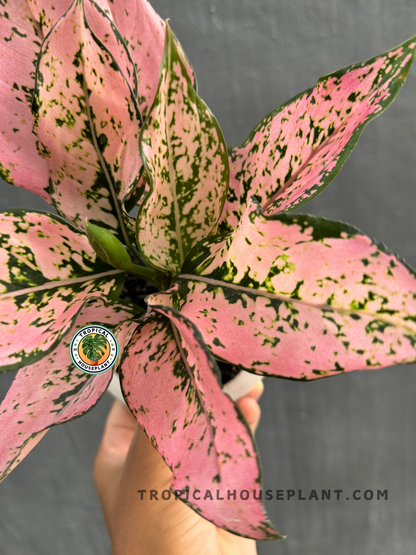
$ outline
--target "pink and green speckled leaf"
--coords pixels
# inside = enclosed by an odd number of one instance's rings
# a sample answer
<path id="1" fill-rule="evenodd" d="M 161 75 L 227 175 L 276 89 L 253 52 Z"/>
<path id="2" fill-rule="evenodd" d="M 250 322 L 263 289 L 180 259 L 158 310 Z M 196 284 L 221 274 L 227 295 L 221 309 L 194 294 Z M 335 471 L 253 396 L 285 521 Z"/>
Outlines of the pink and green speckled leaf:
<path id="1" fill-rule="evenodd" d="M 36 61 L 44 38 L 70 7 L 73 0 L 5 0 L 0 8 L 0 36 L 5 40 L 0 42 L 0 70 L 2 102 L 0 124 L 1 137 L 0 146 L 0 175 L 9 183 L 30 190 L 50 202 L 48 165 L 38 152 L 36 146 L 36 137 L 33 133 L 34 118 L 31 111 Z M 115 4 L 106 0 L 100 0 L 96 3 L 90 0 L 84 0 L 85 17 L 92 31 L 111 53 L 124 76 L 129 83 L 135 98 L 139 99 L 142 110 L 146 114 L 154 99 L 159 78 L 159 69 L 163 51 L 165 24 L 145 0 L 136 0 L 131 3 L 127 12 L 123 3 L 119 2 Z M 139 198 L 141 190 L 145 189 L 142 178 L 139 183 L 122 181 L 119 196 L 123 203 L 132 197 Z M 183 53 L 192 82 L 197 84 L 190 64 Z M 128 233 L 132 227 L 126 216 L 122 213 Z M 137 72 L 140 76 L 140 95 L 137 89 Z M 110 22 L 103 20 L 102 15 L 104 11 Z M 116 28 L 116 24 L 120 26 L 121 32 Z"/>
<path id="2" fill-rule="evenodd" d="M 115 231 L 126 244 L 130 243 L 126 218 L 121 205 L 125 197 L 139 179 L 142 165 L 138 152 L 138 135 L 140 128 L 140 116 L 134 94 L 111 54 L 90 29 L 81 0 L 77 0 L 58 22 L 43 43 L 38 66 L 35 96 L 36 104 L 36 132 L 41 145 L 40 149 L 49 167 L 52 199 L 58 211 L 80 229 L 84 228 L 86 216 L 90 221 Z M 109 34 L 113 32 L 109 21 L 104 15 L 98 15 Z"/>
<path id="3" fill-rule="evenodd" d="M 136 68 L 139 84 L 139 104 L 143 116 L 147 116 L 155 98 L 159 81 L 159 72 L 163 54 L 165 38 L 165 23 L 155 11 L 147 0 L 131 0 L 128 5 L 121 1 L 112 2 L 107 0 L 97 0 L 97 2 L 110 16 L 127 45 Z M 175 37 L 176 46 L 181 52 L 189 76 L 194 87 L 196 88 L 196 78 L 190 63 Z"/>
<path id="4" fill-rule="evenodd" d="M 48 167 L 45 160 L 39 155 L 36 143 L 36 136 L 33 132 L 34 117 L 31 111 L 35 81 L 35 71 L 40 48 L 45 36 L 71 5 L 72 0 L 4 0 L 0 9 L 0 92 L 2 100 L 0 108 L 0 175 L 6 182 L 26 189 L 37 194 L 50 203 Z"/>
<path id="5" fill-rule="evenodd" d="M 138 91 L 138 82 L 136 69 L 130 53 L 124 40 L 111 18 L 110 14 L 97 3 L 91 0 L 84 0 L 84 7 L 86 19 L 91 30 L 100 41 L 109 51 L 115 60 L 125 78 L 129 84 L 134 95 L 137 99 Z M 101 2 L 105 7 L 109 2 Z"/>
<path id="6" fill-rule="evenodd" d="M 115 27 L 117 36 L 121 36 L 134 63 L 139 83 L 139 90 L 138 99 L 143 116 L 146 116 L 155 98 L 159 80 L 159 70 L 163 54 L 165 35 L 165 23 L 155 11 L 147 0 L 132 0 L 127 4 L 121 0 L 114 2 L 110 0 L 85 0 L 84 4 L 88 19 L 93 31 L 108 48 L 119 64 L 117 48 L 113 47 L 107 42 L 108 38 L 113 41 L 111 35 L 107 38 L 93 24 L 93 20 L 96 16 L 90 9 L 90 5 L 97 6 L 108 15 Z M 28 0 L 35 19 L 40 23 L 44 36 L 48 33 L 59 19 L 71 5 L 72 0 Z M 182 51 L 188 73 L 195 88 L 196 88 L 196 79 L 190 62 Z M 177 47 L 182 49 L 176 38 Z"/>
<path id="7" fill-rule="evenodd" d="M 33 17 L 37 22 L 44 39 L 54 26 L 70 7 L 74 0 L 25 0 L 25 3 L 28 4 Z"/>
<path id="8" fill-rule="evenodd" d="M 265 216 L 254 197 L 235 231 L 229 235 L 210 238 L 198 245 L 189 255 L 171 293 L 173 305 L 196 325 L 215 357 L 258 374 L 308 380 L 353 370 L 378 368 L 416 361 L 416 275 L 391 253 L 348 225 L 309 216 L 293 215 Z M 150 306 L 160 298 L 148 298 Z"/>
<path id="9" fill-rule="evenodd" d="M 415 36 L 393 50 L 364 62 L 348 66 L 320 79 L 315 87 L 302 93 L 268 115 L 253 131 L 241 146 L 232 149 L 230 160 L 230 188 L 219 228 L 225 232 L 234 230 L 251 196 L 256 197 L 266 214 L 291 211 L 308 202 L 322 191 L 336 175 L 354 147 L 366 124 L 384 111 L 396 97 L 409 71 L 415 55 L 416 38 Z"/>
<path id="10" fill-rule="evenodd" d="M 0 372 L 12 370 L 37 361 L 56 348 L 63 337 L 68 333 L 86 302 L 95 298 L 102 298 L 109 302 L 116 301 L 121 291 L 124 280 L 124 273 L 107 265 L 97 257 L 86 237 L 60 217 L 45 213 L 15 209 L 0 213 Z"/>
<path id="11" fill-rule="evenodd" d="M 125 352 L 121 367 L 121 383 L 126 402 L 155 447 L 173 472 L 171 490 L 182 493 L 180 498 L 202 516 L 215 524 L 236 534 L 257 539 L 277 539 L 281 537 L 273 528 L 269 521 L 261 500 L 254 499 L 253 490 L 258 498 L 261 487 L 261 472 L 254 442 L 247 424 L 233 401 L 221 391 L 221 380 L 219 370 L 195 326 L 187 319 L 170 307 L 154 305 L 159 314 L 150 312 L 140 321 Z M 243 489 L 249 491 L 249 500 L 240 500 L 240 493 Z M 236 490 L 236 499 L 227 498 L 227 493 Z M 212 493 L 212 498 L 204 498 L 207 489 Z"/>
<path id="12" fill-rule="evenodd" d="M 6 477 L 26 456 L 51 427 L 78 418 L 93 408 L 105 392 L 113 375 L 112 371 L 94 376 L 79 371 L 71 362 L 69 351 L 69 343 L 75 332 L 83 326 L 95 324 L 103 325 L 112 330 L 117 338 L 122 352 L 134 329 L 131 318 L 140 315 L 139 308 L 118 302 L 109 307 L 101 306 L 100 301 L 93 301 L 92 306 L 85 307 L 68 335 L 54 351 L 38 362 L 20 369 L 0 407 L 0 427 L 2 431 L 0 443 L 0 481 Z M 120 365 L 117 360 L 114 370 Z"/>
<path id="13" fill-rule="evenodd" d="M 121 36 L 112 19 L 110 8 L 111 0 L 83 0 L 83 6 L 88 24 L 92 31 L 97 37 L 107 48 L 111 52 L 122 72 L 137 96 L 137 77 L 132 59 Z M 51 31 L 53 27 L 72 5 L 74 0 L 28 0 L 31 12 L 33 17 L 38 24 L 44 38 Z M 109 23 L 103 21 L 103 16 Z"/>
<path id="14" fill-rule="evenodd" d="M 115 25 L 109 7 L 107 0 L 101 0 L 97 3 L 90 0 L 84 0 L 84 7 L 87 21 L 92 31 L 105 46 L 114 58 L 122 73 L 128 82 L 135 99 L 138 99 L 138 81 L 135 62 L 134 63 L 129 50 L 124 39 Z M 128 234 L 131 240 L 135 242 L 135 219 L 129 218 L 127 214 L 129 210 L 126 204 L 128 202 L 136 204 L 145 195 L 146 187 L 143 177 L 139 170 L 138 179 L 130 182 L 122 182 L 122 188 L 118 196 L 122 206 L 123 216 Z M 139 157 L 137 142 L 135 152 Z M 141 171 L 143 167 L 141 164 Z"/>
<path id="15" fill-rule="evenodd" d="M 42 40 L 41 31 L 32 16 L 26 0 L 2 0 L 0 7 L 0 176 L 10 184 L 27 189 L 50 201 L 47 163 L 37 154 L 36 137 L 32 132 L 34 120 L 31 111 L 31 104 L 33 92 L 36 60 Z"/>
<path id="16" fill-rule="evenodd" d="M 85 1 L 85 7 L 87 18 L 92 30 L 111 52 L 127 79 L 138 101 L 142 117 L 146 117 L 155 98 L 159 80 L 160 67 L 164 48 L 165 34 L 165 23 L 155 12 L 147 0 L 132 0 L 127 9 L 123 1 L 114 3 L 107 0 L 98 0 L 97 2 Z M 123 200 L 130 203 L 126 210 L 131 206 L 141 205 L 149 190 L 149 186 L 141 176 L 139 181 L 124 192 Z M 196 79 L 192 67 L 179 42 L 175 37 L 176 47 L 180 52 L 193 85 L 196 89 Z M 100 20 L 99 13 L 105 13 L 111 21 L 113 32 L 109 33 Z M 134 65 L 135 72 L 131 69 L 130 60 Z M 124 59 L 127 52 L 128 60 Z"/>
<path id="17" fill-rule="evenodd" d="M 137 220 L 137 241 L 144 259 L 156 268 L 173 272 L 179 271 L 187 254 L 194 245 L 210 233 L 220 217 L 228 186 L 228 157 L 224 140 L 217 122 L 205 104 L 198 96 L 193 87 L 182 58 L 169 27 L 166 25 L 166 38 L 159 85 L 156 98 L 140 135 L 140 152 L 151 182 L 151 191 L 142 205 Z"/>
<path id="18" fill-rule="evenodd" d="M 137 95 L 137 76 L 134 64 L 124 41 L 115 25 L 110 12 L 110 0 L 98 0 L 98 2 L 91 0 L 84 0 L 83 6 L 88 24 L 92 31 L 111 53 L 124 76 L 128 81 L 136 97 Z M 40 35 L 43 40 L 53 27 L 72 5 L 74 0 L 25 0 L 25 5 L 29 4 L 31 15 L 40 30 Z"/>

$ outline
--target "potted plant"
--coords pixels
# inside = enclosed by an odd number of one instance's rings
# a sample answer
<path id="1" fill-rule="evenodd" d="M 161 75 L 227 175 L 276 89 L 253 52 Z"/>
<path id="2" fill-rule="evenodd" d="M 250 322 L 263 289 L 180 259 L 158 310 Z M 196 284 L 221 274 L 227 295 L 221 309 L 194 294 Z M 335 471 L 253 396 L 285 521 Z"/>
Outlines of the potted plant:
<path id="1" fill-rule="evenodd" d="M 14 0 L 1 6 L 1 30 L 11 62 L 2 66 L 7 117 L 2 120 L 0 159 L 2 177 L 9 183 L 33 191 L 52 204 L 60 216 L 37 211 L 7 210 L 1 214 L 1 371 L 19 371 L 0 409 L 0 473 L 4 478 L 51 427 L 81 416 L 98 402 L 113 379 L 111 371 L 93 376 L 78 371 L 69 356 L 70 339 L 82 326 L 105 325 L 117 338 L 122 354 L 116 364 L 125 401 L 173 472 L 172 489 L 190 493 L 203 485 L 223 493 L 230 489 L 257 492 L 260 482 L 259 462 L 253 437 L 232 399 L 224 391 L 222 378 L 243 370 L 258 376 L 311 380 L 347 372 L 415 361 L 415 274 L 402 260 L 349 225 L 291 213 L 321 192 L 337 174 L 367 124 L 393 102 L 414 60 L 415 37 L 386 53 L 321 78 L 317 84 L 267 115 L 240 146 L 227 149 L 219 124 L 198 94 L 194 72 L 176 37 L 145 0 L 131 0 L 133 19 L 123 3 L 85 0 L 28 3 Z M 223 498 L 214 503 L 180 498 L 207 519 L 233 533 L 261 540 L 281 538 L 267 518 L 261 497 L 251 496 L 238 504 Z M 205 464 L 194 464 L 185 456 L 197 443 Z"/>

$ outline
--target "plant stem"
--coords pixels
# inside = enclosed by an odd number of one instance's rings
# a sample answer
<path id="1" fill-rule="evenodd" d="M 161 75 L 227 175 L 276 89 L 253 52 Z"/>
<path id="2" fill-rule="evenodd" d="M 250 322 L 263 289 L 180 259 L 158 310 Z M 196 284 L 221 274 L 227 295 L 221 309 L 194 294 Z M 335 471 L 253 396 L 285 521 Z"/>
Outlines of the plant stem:
<path id="1" fill-rule="evenodd" d="M 161 276 L 159 272 L 157 272 L 151 268 L 146 267 L 137 265 L 136 264 L 132 264 L 127 271 L 128 273 L 136 275 L 143 278 L 148 282 L 155 286 L 160 290 L 164 290 L 163 277 L 165 276 Z"/>
<path id="2" fill-rule="evenodd" d="M 131 249 L 130 247 L 131 252 L 134 256 L 141 264 L 145 264 L 147 268 L 148 267 L 149 267 L 147 263 L 141 254 L 139 249 L 135 243 L 131 243 Z"/>

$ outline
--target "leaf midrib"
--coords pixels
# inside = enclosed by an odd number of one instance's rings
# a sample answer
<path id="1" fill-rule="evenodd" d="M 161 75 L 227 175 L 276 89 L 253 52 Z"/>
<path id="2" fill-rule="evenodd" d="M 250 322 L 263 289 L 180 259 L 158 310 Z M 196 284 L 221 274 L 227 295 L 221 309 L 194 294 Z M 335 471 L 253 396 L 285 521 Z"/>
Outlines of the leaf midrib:
<path id="1" fill-rule="evenodd" d="M 254 289 L 224 281 L 190 274 L 179 274 L 175 278 L 198 281 L 223 288 L 230 288 L 250 295 L 259 296 L 270 298 L 301 305 L 330 312 L 349 315 L 350 314 L 358 314 L 373 317 L 396 326 L 398 321 L 401 323 L 401 326 L 406 328 L 413 333 L 416 331 L 405 323 L 401 317 L 391 318 L 384 314 L 372 313 L 364 311 L 341 308 L 326 304 L 316 304 L 298 299 L 294 299 L 281 294 L 271 293 L 267 291 Z"/>
<path id="2" fill-rule="evenodd" d="M 175 229 L 177 240 L 180 263 L 180 268 L 183 264 L 184 260 L 182 237 L 180 230 L 181 227 L 180 222 L 180 214 L 176 188 L 177 186 L 177 182 L 171 152 L 172 151 L 171 142 L 170 129 L 168 128 L 166 133 L 168 153 L 169 173 L 169 177 L 174 207 L 175 217 Z M 165 100 L 168 98 L 169 86 L 169 75 L 171 71 L 172 61 L 171 43 L 168 44 L 168 61 L 166 75 L 165 90 L 164 117 L 166 122 L 168 121 L 167 116 L 167 110 L 168 104 Z"/>
<path id="3" fill-rule="evenodd" d="M 114 270 L 112 271 L 104 272 L 97 274 L 91 274 L 87 276 L 82 276 L 82 277 L 63 280 L 50 281 L 42 285 L 27 288 L 0 294 L 0 301 L 10 298 L 12 298 L 36 292 L 55 288 L 56 287 L 62 287 L 68 285 L 74 284 L 101 278 L 106 276 L 122 274 L 125 271 L 121 270 Z"/>

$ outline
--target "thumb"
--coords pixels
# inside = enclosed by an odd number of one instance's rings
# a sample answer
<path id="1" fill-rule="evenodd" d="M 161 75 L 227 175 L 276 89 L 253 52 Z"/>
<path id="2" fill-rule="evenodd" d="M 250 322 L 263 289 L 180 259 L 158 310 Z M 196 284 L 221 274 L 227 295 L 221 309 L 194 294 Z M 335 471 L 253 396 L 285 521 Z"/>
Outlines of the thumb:
<path id="1" fill-rule="evenodd" d="M 117 519 L 123 512 L 125 506 L 133 507 L 137 498 L 136 490 L 145 489 L 165 489 L 169 488 L 171 477 L 171 471 L 151 444 L 146 435 L 130 411 L 125 403 L 115 400 L 108 416 L 100 446 L 97 453 L 94 468 L 94 478 L 107 526 L 111 536 Z"/>
<path id="2" fill-rule="evenodd" d="M 159 454 L 154 448 L 125 403 L 115 400 L 108 416 L 103 434 L 102 440 L 96 458 L 94 468 L 94 479 L 103 510 L 104 516 L 111 535 L 116 518 L 115 511 L 121 508 L 119 503 L 133 505 L 137 490 L 144 489 L 150 489 L 161 490 L 169 488 L 172 473 Z M 253 433 L 258 425 L 260 417 L 260 408 L 257 402 L 265 388 L 260 380 L 246 395 L 237 401 L 238 405 Z"/>
<path id="3" fill-rule="evenodd" d="M 138 426 L 137 422 L 126 405 L 119 400 L 115 400 L 109 413 L 105 426 L 101 443 L 98 450 L 94 466 L 94 479 L 97 491 L 99 495 L 107 525 L 110 529 L 111 513 L 110 509 L 115 506 L 125 464 L 128 452 L 136 430 Z"/>
<path id="4" fill-rule="evenodd" d="M 236 403 L 243 414 L 253 434 L 254 434 L 258 426 L 260 420 L 261 414 L 261 410 L 258 402 L 264 390 L 264 386 L 263 381 L 259 380 L 253 387 L 249 392 L 239 399 Z"/>

